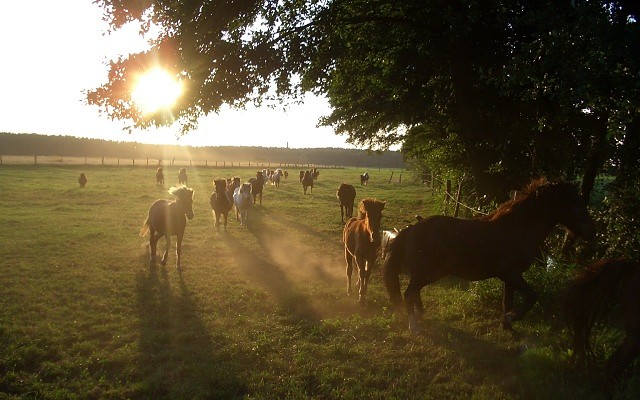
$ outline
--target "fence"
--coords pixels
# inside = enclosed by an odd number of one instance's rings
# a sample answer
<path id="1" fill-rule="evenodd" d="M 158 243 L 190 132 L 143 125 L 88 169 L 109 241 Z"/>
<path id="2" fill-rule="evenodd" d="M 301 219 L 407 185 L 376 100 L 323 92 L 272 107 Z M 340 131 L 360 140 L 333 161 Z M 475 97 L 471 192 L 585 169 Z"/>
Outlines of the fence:
<path id="1" fill-rule="evenodd" d="M 462 194 L 462 189 L 464 180 L 461 180 L 458 185 L 454 196 L 452 189 L 452 182 L 449 178 L 445 181 L 438 178 L 432 173 L 428 177 L 424 174 L 422 179 L 423 183 L 431 187 L 431 191 L 436 192 L 436 184 L 444 185 L 444 213 L 446 216 L 448 207 L 453 200 L 454 207 L 453 216 L 458 217 L 461 206 L 475 214 L 484 215 L 489 215 L 477 208 L 474 208 L 460 201 Z M 513 194 L 514 198 L 515 194 Z"/>
<path id="2" fill-rule="evenodd" d="M 309 163 L 287 163 L 248 161 L 244 162 L 221 160 L 223 161 L 211 160 L 181 160 L 177 159 L 165 160 L 146 158 L 142 159 L 113 157 L 95 157 L 87 156 L 83 157 L 65 156 L 41 156 L 37 155 L 29 156 L 14 156 L 0 155 L 0 165 L 93 165 L 116 166 L 146 166 L 150 167 L 165 166 L 194 167 L 251 168 L 310 168 L 314 167 L 319 168 L 342 168 L 335 165 L 324 165 Z"/>

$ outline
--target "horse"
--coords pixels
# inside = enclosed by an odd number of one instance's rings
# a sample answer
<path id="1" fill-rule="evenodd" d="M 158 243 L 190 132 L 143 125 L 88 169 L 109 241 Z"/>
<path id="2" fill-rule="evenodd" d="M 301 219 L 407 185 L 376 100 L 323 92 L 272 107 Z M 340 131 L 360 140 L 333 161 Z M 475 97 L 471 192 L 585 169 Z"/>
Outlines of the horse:
<path id="1" fill-rule="evenodd" d="M 256 178 L 250 178 L 249 182 L 252 188 L 253 203 L 255 204 L 257 196 L 259 195 L 260 205 L 262 205 L 262 194 L 264 186 L 264 176 L 262 171 L 258 171 L 256 174 Z M 234 196 L 235 198 L 235 193 Z"/>
<path id="2" fill-rule="evenodd" d="M 360 180 L 361 186 L 368 186 L 369 176 L 368 172 L 364 172 L 366 173 L 360 175 Z"/>
<path id="3" fill-rule="evenodd" d="M 396 237 L 399 231 L 395 228 L 391 230 L 383 230 L 382 233 L 380 250 L 381 248 L 381 260 L 385 260 L 391 244 Z"/>
<path id="4" fill-rule="evenodd" d="M 157 184 L 162 185 L 164 185 L 164 178 L 163 167 L 158 167 L 157 170 L 156 174 L 156 178 Z"/>
<path id="5" fill-rule="evenodd" d="M 239 187 L 235 189 L 233 197 L 236 210 L 236 219 L 239 220 L 241 225 L 246 225 L 248 218 L 249 209 L 253 206 L 254 202 L 252 198 L 252 191 L 253 185 L 249 183 L 244 183 Z"/>
<path id="6" fill-rule="evenodd" d="M 315 180 L 317 180 L 320 173 L 320 171 L 316 168 L 315 167 L 311 170 L 312 178 Z"/>
<path id="7" fill-rule="evenodd" d="M 88 180 L 87 180 L 86 176 L 83 171 L 79 176 L 78 181 L 79 184 L 81 188 L 84 188 Z"/>
<path id="8" fill-rule="evenodd" d="M 272 184 L 276 186 L 276 188 L 279 188 L 280 181 L 283 174 L 282 170 L 281 169 L 277 169 L 277 170 L 273 172 L 270 178 Z"/>
<path id="9" fill-rule="evenodd" d="M 300 170 L 299 173 L 299 182 L 302 182 L 303 179 L 306 171 L 302 170 Z"/>
<path id="10" fill-rule="evenodd" d="M 341 222 L 344 223 L 345 214 L 348 219 L 353 217 L 354 202 L 356 195 L 356 190 L 352 185 L 348 184 L 342 183 L 337 190 L 336 195 L 340 202 L 341 216 Z"/>
<path id="11" fill-rule="evenodd" d="M 287 180 L 289 175 L 288 171 L 286 170 L 285 169 L 283 174 L 286 181 Z"/>
<path id="12" fill-rule="evenodd" d="M 227 190 L 227 181 L 224 179 L 214 180 L 214 191 L 211 195 L 209 200 L 215 222 L 215 227 L 219 232 L 219 228 L 221 217 L 224 216 L 224 226 L 226 231 L 227 225 L 228 214 L 233 205 L 233 201 L 229 198 Z"/>
<path id="13" fill-rule="evenodd" d="M 472 219 L 462 219 L 446 216 L 430 216 L 400 231 L 390 247 L 389 254 L 383 265 L 383 279 L 392 304 L 398 307 L 402 301 L 400 290 L 399 275 L 403 266 L 409 271 L 410 281 L 404 293 L 405 306 L 409 317 L 409 329 L 414 333 L 417 328 L 416 312 L 422 315 L 423 309 L 420 292 L 423 287 L 450 275 L 473 281 L 496 277 L 504 282 L 502 329 L 513 331 L 512 322 L 520 320 L 536 302 L 536 293 L 522 276 L 539 252 L 539 248 L 552 229 L 559 223 L 580 237 L 589 240 L 595 236 L 595 223 L 589 215 L 586 204 L 573 184 L 564 182 L 552 183 L 543 178 L 531 182 L 520 197 L 503 204 L 488 216 Z M 519 308 L 514 308 L 514 297 L 516 291 L 524 295 L 524 304 Z"/>
<path id="14" fill-rule="evenodd" d="M 603 320 L 615 305 L 619 304 L 626 334 L 622 343 L 607 360 L 606 367 L 608 376 L 613 380 L 620 378 L 629 366 L 640 354 L 640 295 L 640 263 L 620 258 L 600 261 L 592 264 L 574 278 L 566 293 L 565 306 L 565 313 L 570 331 L 572 335 L 573 353 L 570 359 L 572 364 L 578 361 L 588 361 L 594 356 L 589 341 L 592 329 L 596 323 Z"/>
<path id="15" fill-rule="evenodd" d="M 194 216 L 192 207 L 194 190 L 185 186 L 178 187 L 171 187 L 168 192 L 177 198 L 174 200 L 160 199 L 155 201 L 151 206 L 148 212 L 148 215 L 140 231 L 140 236 L 144 237 L 148 231 L 150 235 L 150 259 L 149 261 L 150 267 L 155 267 L 157 241 L 163 236 L 165 236 L 166 242 L 166 248 L 160 263 L 163 267 L 166 264 L 171 243 L 171 236 L 177 236 L 176 257 L 177 255 L 176 267 L 181 268 L 181 248 L 187 219 L 192 220 Z"/>
<path id="16" fill-rule="evenodd" d="M 186 168 L 182 168 L 179 170 L 178 179 L 178 184 L 181 185 L 187 185 L 187 172 Z"/>
<path id="17" fill-rule="evenodd" d="M 307 188 L 311 187 L 310 188 L 312 194 L 313 192 L 313 185 L 314 187 L 312 175 L 310 171 L 305 171 L 302 179 L 303 191 L 306 196 Z"/>
<path id="18" fill-rule="evenodd" d="M 353 269 L 353 259 L 359 271 L 358 285 L 359 291 L 359 303 L 364 306 L 369 277 L 376 260 L 377 252 L 381 243 L 379 229 L 385 202 L 370 198 L 365 198 L 359 203 L 358 210 L 358 217 L 353 217 L 346 221 L 343 231 L 343 239 L 345 254 L 347 282 L 347 293 L 351 296 L 351 277 Z"/>

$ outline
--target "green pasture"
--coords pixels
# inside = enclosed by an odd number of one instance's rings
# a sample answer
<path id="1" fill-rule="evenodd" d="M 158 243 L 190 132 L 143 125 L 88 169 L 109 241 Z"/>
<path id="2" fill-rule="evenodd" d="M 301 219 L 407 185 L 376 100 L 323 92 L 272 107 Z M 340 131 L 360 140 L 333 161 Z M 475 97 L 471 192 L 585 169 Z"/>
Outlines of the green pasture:
<path id="1" fill-rule="evenodd" d="M 568 366 L 568 336 L 560 317 L 539 304 L 525 320 L 517 324 L 518 338 L 501 330 L 499 296 L 483 295 L 462 282 L 447 280 L 423 290 L 426 312 L 419 334 L 408 334 L 406 317 L 392 314 L 377 269 L 373 275 L 366 307 L 358 306 L 357 298 L 347 298 L 339 206 L 334 193 L 341 182 L 354 183 L 358 200 L 371 196 L 386 201 L 382 228 L 401 227 L 413 222 L 415 214 L 427 215 L 441 208 L 442 196 L 430 192 L 408 172 L 396 170 L 390 183 L 391 170 L 370 170 L 370 186 L 360 187 L 357 169 L 322 169 L 312 194 L 304 195 L 295 170 L 279 188 L 266 186 L 262 204 L 253 208 L 247 228 L 231 217 L 227 231 L 216 232 L 208 202 L 213 178 L 239 176 L 246 180 L 255 175 L 255 169 L 188 168 L 189 186 L 195 188 L 195 220 L 188 222 L 183 248 L 183 271 L 175 270 L 175 249 L 171 250 L 168 266 L 149 270 L 147 239 L 137 235 L 151 203 L 157 198 L 170 198 L 166 188 L 177 179 L 178 168 L 165 167 L 165 188 L 155 185 L 155 169 L 148 167 L 60 166 L 1 166 L 0 175 L 0 399 L 307 399 L 544 399 L 555 398 L 606 399 L 598 365 L 587 371 Z M 638 398 L 640 386 L 635 378 L 613 390 L 613 398 Z M 87 187 L 81 190 L 76 180 L 82 170 L 88 177 Z"/>

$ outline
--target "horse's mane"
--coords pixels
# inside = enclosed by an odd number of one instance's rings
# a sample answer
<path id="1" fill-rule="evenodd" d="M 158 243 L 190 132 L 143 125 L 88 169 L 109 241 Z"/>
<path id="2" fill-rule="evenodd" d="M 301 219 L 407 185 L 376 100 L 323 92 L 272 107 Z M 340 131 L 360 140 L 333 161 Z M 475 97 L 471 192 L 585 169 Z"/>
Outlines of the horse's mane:
<path id="1" fill-rule="evenodd" d="M 174 196 L 179 197 L 183 196 L 184 195 L 193 193 L 194 191 L 193 189 L 189 188 L 184 185 L 182 185 L 175 187 L 171 187 L 168 191 L 168 193 Z"/>
<path id="2" fill-rule="evenodd" d="M 512 214 L 520 210 L 527 209 L 539 196 L 541 194 L 560 183 L 548 181 L 547 178 L 543 177 L 542 178 L 534 179 L 527 187 L 522 190 L 516 198 L 503 203 L 494 211 L 488 215 L 480 218 L 482 219 L 491 220 L 495 220 L 500 218 L 506 214 Z"/>
<path id="3" fill-rule="evenodd" d="M 358 208 L 358 219 L 365 219 L 367 213 L 376 209 L 382 210 L 386 202 L 371 198 L 365 198 L 359 203 Z"/>

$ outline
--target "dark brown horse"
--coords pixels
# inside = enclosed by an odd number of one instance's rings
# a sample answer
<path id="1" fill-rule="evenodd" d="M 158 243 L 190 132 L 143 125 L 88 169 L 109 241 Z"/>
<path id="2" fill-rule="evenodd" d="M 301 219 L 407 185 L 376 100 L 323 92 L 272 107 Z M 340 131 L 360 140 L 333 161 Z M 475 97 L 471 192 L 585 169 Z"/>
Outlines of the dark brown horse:
<path id="1" fill-rule="evenodd" d="M 590 239 L 595 236 L 595 224 L 589 215 L 586 205 L 574 185 L 567 183 L 551 183 L 543 179 L 532 182 L 520 198 L 505 203 L 489 216 L 476 219 L 461 219 L 445 216 L 430 216 L 401 231 L 391 245 L 383 270 L 384 283 L 393 305 L 399 305 L 402 300 L 400 291 L 399 274 L 405 267 L 411 277 L 409 284 L 404 293 L 405 306 L 409 316 L 409 328 L 414 332 L 417 328 L 416 312 L 422 315 L 423 309 L 420 292 L 423 287 L 450 275 L 473 281 L 496 277 L 504 281 L 503 308 L 503 329 L 512 330 L 512 322 L 521 319 L 535 303 L 536 294 L 522 276 L 539 252 L 540 247 L 552 229 L 559 223 L 583 238 Z M 519 308 L 514 308 L 514 297 L 516 291 L 524 295 L 524 304 Z"/>
<path id="2" fill-rule="evenodd" d="M 87 180 L 86 176 L 83 171 L 79 176 L 78 181 L 78 182 L 81 188 L 84 188 L 88 180 Z"/>
<path id="3" fill-rule="evenodd" d="M 210 197 L 210 204 L 215 222 L 215 226 L 218 232 L 222 216 L 224 216 L 224 227 L 227 228 L 228 214 L 233 205 L 232 197 L 230 198 L 228 194 L 227 181 L 224 179 L 214 180 L 214 191 Z"/>
<path id="4" fill-rule="evenodd" d="M 263 171 L 256 171 L 256 178 L 252 178 L 248 181 L 251 185 L 251 191 L 253 198 L 253 203 L 256 204 L 257 197 L 259 194 L 259 204 L 262 205 L 262 195 L 265 182 L 265 177 Z"/>
<path id="5" fill-rule="evenodd" d="M 161 265 L 166 265 L 169 250 L 171 246 L 171 236 L 177 236 L 176 257 L 177 255 L 176 266 L 179 269 L 181 265 L 181 250 L 182 242 L 186 225 L 186 219 L 192 220 L 194 216 L 192 207 L 194 190 L 181 185 L 180 187 L 173 187 L 168 190 L 170 194 L 176 196 L 175 200 L 160 199 L 155 201 L 150 208 L 146 219 L 140 232 L 140 236 L 145 236 L 148 231 L 150 235 L 150 266 L 155 267 L 157 241 L 163 236 L 165 236 L 166 242 L 166 248 L 161 261 Z"/>
<path id="6" fill-rule="evenodd" d="M 187 172 L 186 168 L 182 168 L 179 170 L 178 179 L 178 185 L 188 185 L 188 181 Z"/>
<path id="7" fill-rule="evenodd" d="M 590 361 L 594 355 L 590 345 L 590 337 L 594 325 L 604 319 L 617 302 L 620 306 L 621 314 L 626 332 L 626 336 L 621 344 L 608 359 L 606 369 L 610 379 L 615 379 L 621 377 L 630 364 L 640 355 L 640 263 L 622 259 L 611 259 L 595 263 L 587 267 L 582 273 L 577 276 L 567 292 L 565 307 L 569 327 L 572 334 L 573 352 L 571 359 L 571 363 Z"/>
<path id="8" fill-rule="evenodd" d="M 307 192 L 307 189 L 310 188 L 310 192 L 313 193 L 313 188 L 314 184 L 313 180 L 312 173 L 311 171 L 305 171 L 302 180 L 301 179 L 304 194 L 308 193 Z"/>
<path id="9" fill-rule="evenodd" d="M 157 184 L 162 185 L 164 185 L 164 178 L 163 167 L 158 167 L 157 170 L 156 174 L 156 178 Z"/>
<path id="10" fill-rule="evenodd" d="M 358 209 L 358 217 L 349 219 L 346 223 L 343 230 L 343 240 L 345 252 L 347 283 L 347 292 L 351 296 L 351 278 L 353 270 L 353 260 L 355 260 L 359 275 L 358 283 L 360 304 L 364 304 L 369 278 L 377 256 L 377 252 L 381 244 L 380 231 L 380 223 L 385 202 L 370 198 L 365 198 L 360 203 Z"/>
<path id="11" fill-rule="evenodd" d="M 356 191 L 353 185 L 342 183 L 337 190 L 336 195 L 340 202 L 341 216 L 341 220 L 344 224 L 344 217 L 350 218 L 354 217 L 353 216 L 354 201 L 356 196 Z"/>

